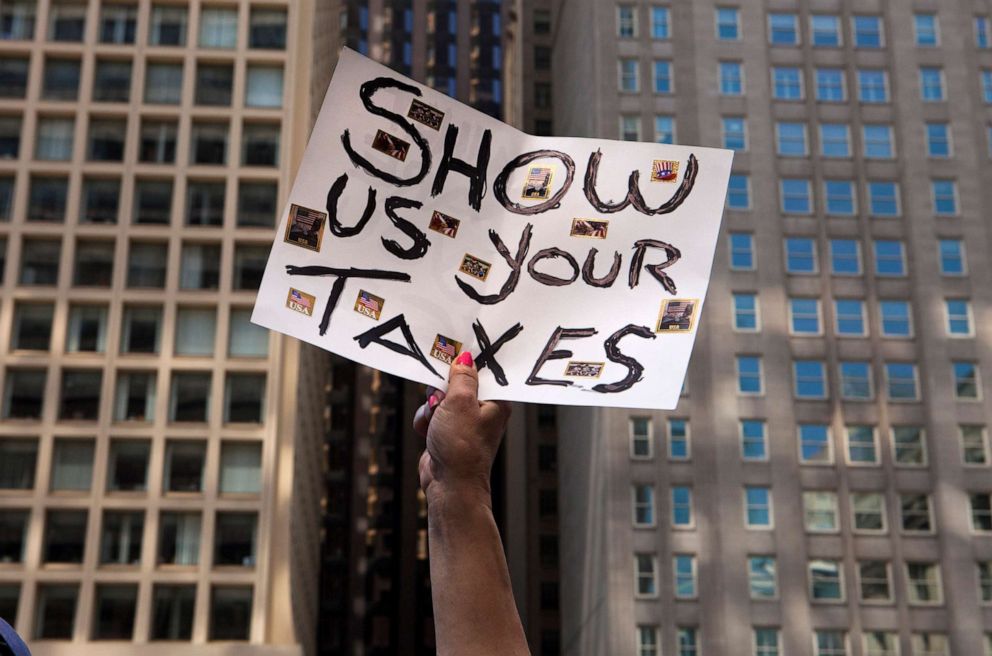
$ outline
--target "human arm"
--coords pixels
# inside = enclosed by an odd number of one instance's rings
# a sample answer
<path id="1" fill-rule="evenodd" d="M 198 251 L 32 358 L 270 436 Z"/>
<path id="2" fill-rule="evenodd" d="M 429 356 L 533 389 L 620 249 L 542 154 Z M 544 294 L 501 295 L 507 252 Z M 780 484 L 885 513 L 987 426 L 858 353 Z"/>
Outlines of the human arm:
<path id="1" fill-rule="evenodd" d="M 509 403 L 478 400 L 478 373 L 468 353 L 462 353 L 451 367 L 447 394 L 435 391 L 417 414 L 414 427 L 426 438 L 426 449 L 419 463 L 420 482 L 428 502 L 428 540 L 437 652 L 439 656 L 524 656 L 530 654 L 514 601 L 504 552 L 492 510 L 490 473 L 509 415 Z"/>

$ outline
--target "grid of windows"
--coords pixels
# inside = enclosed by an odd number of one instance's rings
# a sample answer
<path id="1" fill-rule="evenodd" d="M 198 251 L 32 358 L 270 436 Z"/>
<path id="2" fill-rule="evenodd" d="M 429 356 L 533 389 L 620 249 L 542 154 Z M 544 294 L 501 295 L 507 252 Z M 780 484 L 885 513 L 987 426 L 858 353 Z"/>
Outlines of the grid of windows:
<path id="1" fill-rule="evenodd" d="M 248 640 L 252 628 L 257 556 L 269 538 L 258 534 L 269 511 L 262 498 L 265 400 L 270 396 L 269 333 L 249 323 L 258 258 L 252 248 L 268 246 L 287 176 L 282 170 L 280 134 L 290 124 L 284 74 L 294 64 L 286 50 L 289 17 L 298 10 L 283 0 L 222 5 L 90 0 L 88 2 L 0 3 L 0 41 L 33 39 L 28 52 L 24 44 L 7 43 L 0 58 L 0 157 L 16 158 L 0 173 L 0 239 L 13 274 L 8 283 L 18 297 L 0 316 L 6 336 L 0 354 L 28 355 L 31 363 L 12 366 L 10 357 L 2 372 L 2 417 L 22 421 L 20 434 L 0 436 L 0 560 L 26 582 L 19 590 L 21 616 L 30 619 L 25 638 L 63 640 L 192 640 L 194 615 L 203 615 L 207 640 Z M 39 581 L 27 569 L 33 562 L 64 568 L 55 582 Z M 80 583 L 91 564 L 114 572 L 94 584 Z M 0 584 L 0 614 L 9 614 L 7 583 Z M 38 528 L 34 542 L 21 539 L 23 526 Z M 180 107 L 195 107 L 193 120 L 178 120 Z M 7 45 L 26 54 L 7 57 Z M 201 536 L 213 535 L 213 545 L 201 544 Z"/>

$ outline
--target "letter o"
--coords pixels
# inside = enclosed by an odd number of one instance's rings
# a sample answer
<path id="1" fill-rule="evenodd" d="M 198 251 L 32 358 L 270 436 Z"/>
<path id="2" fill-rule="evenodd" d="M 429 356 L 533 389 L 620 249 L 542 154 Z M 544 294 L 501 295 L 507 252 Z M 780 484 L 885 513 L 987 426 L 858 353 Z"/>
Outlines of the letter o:
<path id="1" fill-rule="evenodd" d="M 575 173 L 575 162 L 568 154 L 554 150 L 539 150 L 522 154 L 507 163 L 495 180 L 493 188 L 494 195 L 504 208 L 513 213 L 524 215 L 532 215 L 541 213 L 558 207 L 562 198 L 568 191 L 573 181 Z M 529 163 L 541 158 L 555 158 L 560 160 L 566 168 L 566 179 L 562 188 L 550 198 L 544 202 L 533 206 L 526 206 L 510 201 L 506 192 L 506 187 L 509 177 L 514 170 Z"/>
<path id="2" fill-rule="evenodd" d="M 561 249 L 554 247 L 539 250 L 530 260 L 527 267 L 529 274 L 538 282 L 550 286 L 565 286 L 570 284 L 577 280 L 580 272 L 579 266 L 576 260 L 571 254 Z M 561 278 L 540 272 L 536 270 L 536 264 L 544 259 L 558 258 L 559 257 L 564 258 L 572 268 L 573 272 L 570 278 Z"/>

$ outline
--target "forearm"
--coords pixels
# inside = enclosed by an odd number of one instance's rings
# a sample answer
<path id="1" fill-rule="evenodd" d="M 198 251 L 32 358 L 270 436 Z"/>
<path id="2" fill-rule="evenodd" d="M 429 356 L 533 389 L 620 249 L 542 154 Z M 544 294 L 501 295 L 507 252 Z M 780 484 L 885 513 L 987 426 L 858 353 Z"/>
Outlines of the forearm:
<path id="1" fill-rule="evenodd" d="M 439 656 L 459 656 L 466 655 L 521 656 L 530 654 L 514 601 L 503 548 L 493 515 L 489 495 L 483 491 L 449 490 L 431 489 L 428 493 L 428 516 L 430 567 L 437 651 Z"/>

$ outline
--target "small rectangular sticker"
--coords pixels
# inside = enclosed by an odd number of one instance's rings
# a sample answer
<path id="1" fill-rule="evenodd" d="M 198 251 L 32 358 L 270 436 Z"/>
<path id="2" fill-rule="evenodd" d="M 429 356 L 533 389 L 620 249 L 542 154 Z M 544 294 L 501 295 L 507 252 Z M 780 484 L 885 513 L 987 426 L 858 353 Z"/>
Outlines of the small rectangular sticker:
<path id="1" fill-rule="evenodd" d="M 358 313 L 376 320 L 380 319 L 381 314 L 384 303 L 384 299 L 364 290 L 360 290 L 353 309 Z"/>
<path id="2" fill-rule="evenodd" d="M 599 239 L 605 239 L 607 235 L 609 221 L 603 220 L 573 218 L 571 226 L 570 236 Z"/>
<path id="3" fill-rule="evenodd" d="M 675 182 L 678 176 L 679 162 L 672 160 L 654 160 L 652 165 L 651 182 Z"/>
<path id="4" fill-rule="evenodd" d="M 435 130 L 439 130 L 444 118 L 444 113 L 428 105 L 417 99 L 413 99 L 407 115 L 410 118 Z"/>
<path id="5" fill-rule="evenodd" d="M 600 378 L 606 363 L 598 362 L 570 361 L 567 364 L 564 375 L 570 377 L 593 378 Z"/>
<path id="6" fill-rule="evenodd" d="M 284 240 L 287 243 L 317 252 L 319 252 L 324 228 L 327 218 L 327 213 L 297 205 L 291 204 Z"/>
<path id="7" fill-rule="evenodd" d="M 458 271 L 471 276 L 481 281 L 485 281 L 491 268 L 491 264 L 480 259 L 470 254 L 465 253 Z"/>
<path id="8" fill-rule="evenodd" d="M 670 299 L 662 302 L 662 306 L 656 330 L 659 333 L 684 332 L 691 332 L 695 321 L 697 300 L 677 299 Z"/>
<path id="9" fill-rule="evenodd" d="M 377 150 L 391 157 L 400 161 L 405 161 L 410 147 L 410 143 L 404 140 L 389 134 L 380 129 L 377 132 L 372 143 L 373 149 Z"/>
<path id="10" fill-rule="evenodd" d="M 303 292 L 294 288 L 290 288 L 287 298 L 286 305 L 289 308 L 306 316 L 312 316 L 315 305 L 315 296 Z"/>
<path id="11" fill-rule="evenodd" d="M 546 167 L 531 167 L 528 171 L 527 177 L 524 184 L 522 195 L 522 199 L 536 199 L 545 200 L 550 197 L 551 185 L 553 174 L 553 169 Z"/>
<path id="12" fill-rule="evenodd" d="M 429 355 L 447 364 L 451 364 L 456 356 L 461 352 L 462 343 L 437 333 Z"/>
<path id="13" fill-rule="evenodd" d="M 432 215 L 429 225 L 429 229 L 451 238 L 455 238 L 460 224 L 460 220 L 435 210 Z"/>

